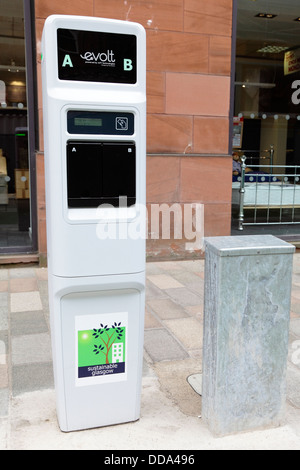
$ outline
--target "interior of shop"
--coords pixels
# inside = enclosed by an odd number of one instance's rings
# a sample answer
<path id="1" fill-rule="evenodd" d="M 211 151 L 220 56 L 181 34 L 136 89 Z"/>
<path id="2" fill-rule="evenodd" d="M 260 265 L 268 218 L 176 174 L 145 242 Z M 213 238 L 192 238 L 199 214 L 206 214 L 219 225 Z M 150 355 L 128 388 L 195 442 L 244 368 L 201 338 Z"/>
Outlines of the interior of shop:
<path id="1" fill-rule="evenodd" d="M 22 0 L 1 0 L 0 27 L 0 161 L 0 252 L 5 252 L 13 247 L 25 247 L 30 245 L 30 186 L 28 150 L 27 101 L 25 55 L 24 15 Z"/>
<path id="2" fill-rule="evenodd" d="M 248 173 L 233 176 L 233 192 L 232 233 L 239 233 L 241 220 L 243 233 L 271 233 L 297 236 L 300 232 L 300 197 L 298 193 L 300 186 L 300 9 L 298 0 L 288 0 L 284 2 L 277 0 L 238 0 L 237 25 L 235 85 L 233 150 L 239 157 L 240 164 L 242 155 L 246 157 L 245 163 Z M 242 188 L 244 192 L 242 203 L 240 196 Z"/>

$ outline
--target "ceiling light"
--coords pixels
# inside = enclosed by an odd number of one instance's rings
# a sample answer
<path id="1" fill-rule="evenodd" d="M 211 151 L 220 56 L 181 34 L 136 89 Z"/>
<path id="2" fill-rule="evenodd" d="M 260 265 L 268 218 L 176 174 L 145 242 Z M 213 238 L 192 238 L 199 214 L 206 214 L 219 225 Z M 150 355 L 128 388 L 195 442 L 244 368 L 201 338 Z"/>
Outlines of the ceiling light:
<path id="1" fill-rule="evenodd" d="M 21 81 L 14 80 L 10 82 L 9 85 L 16 86 L 25 86 L 25 83 L 22 81 Z"/>
<path id="2" fill-rule="evenodd" d="M 258 82 L 241 82 L 237 81 L 236 80 L 235 85 L 239 85 L 243 87 L 244 88 L 252 87 L 265 88 L 272 88 L 276 87 L 276 84 L 272 83 Z"/>
<path id="3" fill-rule="evenodd" d="M 278 15 L 267 13 L 260 13 L 256 15 L 255 16 L 255 17 L 268 19 L 272 19 L 276 17 L 277 15 L 278 17 Z"/>
<path id="4" fill-rule="evenodd" d="M 257 50 L 257 52 L 264 53 L 279 53 L 287 50 L 290 48 L 287 46 L 283 46 L 269 45 Z"/>

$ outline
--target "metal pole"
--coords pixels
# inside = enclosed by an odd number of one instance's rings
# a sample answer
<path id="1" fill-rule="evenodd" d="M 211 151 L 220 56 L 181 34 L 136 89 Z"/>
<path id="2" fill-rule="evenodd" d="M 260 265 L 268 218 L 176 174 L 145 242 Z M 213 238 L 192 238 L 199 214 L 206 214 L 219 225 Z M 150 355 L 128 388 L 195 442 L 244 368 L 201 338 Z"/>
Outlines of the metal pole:
<path id="1" fill-rule="evenodd" d="M 244 154 L 241 158 L 242 163 L 241 166 L 241 176 L 240 195 L 240 208 L 238 222 L 239 220 L 239 225 L 238 230 L 242 231 L 243 229 L 244 215 L 244 203 L 245 183 L 245 178 L 246 162 L 245 164 L 246 158 Z"/>
<path id="2" fill-rule="evenodd" d="M 274 149 L 274 145 L 270 145 L 270 161 L 271 171 L 273 174 L 272 167 L 273 169 L 273 165 Z"/>

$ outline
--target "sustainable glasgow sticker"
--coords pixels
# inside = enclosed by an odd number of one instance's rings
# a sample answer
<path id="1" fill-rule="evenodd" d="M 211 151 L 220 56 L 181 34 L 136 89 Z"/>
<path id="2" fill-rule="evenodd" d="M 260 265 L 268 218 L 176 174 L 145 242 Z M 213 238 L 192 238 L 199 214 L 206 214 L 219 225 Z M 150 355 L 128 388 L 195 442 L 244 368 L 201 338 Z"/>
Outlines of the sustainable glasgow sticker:
<path id="1" fill-rule="evenodd" d="M 127 313 L 123 313 L 76 317 L 77 353 L 76 381 L 77 385 L 86 385 L 114 381 L 126 380 L 127 376 L 126 360 L 127 350 L 126 346 L 127 342 Z M 84 327 L 85 318 L 88 326 Z M 93 327 L 89 327 L 92 323 Z"/>

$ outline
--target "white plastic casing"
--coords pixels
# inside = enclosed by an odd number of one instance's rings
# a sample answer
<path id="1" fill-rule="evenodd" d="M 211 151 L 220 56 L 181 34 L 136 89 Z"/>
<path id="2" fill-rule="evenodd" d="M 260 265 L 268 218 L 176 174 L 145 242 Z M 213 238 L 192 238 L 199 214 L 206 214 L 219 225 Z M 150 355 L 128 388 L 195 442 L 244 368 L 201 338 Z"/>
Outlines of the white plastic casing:
<path id="1" fill-rule="evenodd" d="M 42 46 L 42 67 L 46 205 L 49 299 L 54 372 L 58 420 L 62 431 L 71 431 L 135 420 L 139 418 L 143 353 L 145 286 L 145 234 L 146 212 L 146 50 L 145 31 L 139 24 L 98 18 L 54 15 L 47 18 L 43 31 Z M 136 204 L 128 208 L 70 208 L 68 204 L 66 145 L 70 141 L 134 142 L 136 150 Z M 135 35 L 137 39 L 137 80 L 135 84 L 93 82 L 62 80 L 58 79 L 58 63 L 57 32 L 59 28 L 65 29 Z M 99 384 L 100 378 L 89 386 L 78 386 L 76 349 L 77 341 L 76 325 L 98 321 L 101 316 L 116 319 L 120 315 L 127 318 L 127 334 L 126 380 L 119 381 L 118 376 Z M 111 135 L 69 135 L 67 124 L 67 114 L 69 110 L 126 112 L 133 113 L 135 118 L 134 134 L 129 136 Z M 122 236 L 104 239 L 98 236 L 102 226 Z"/>

